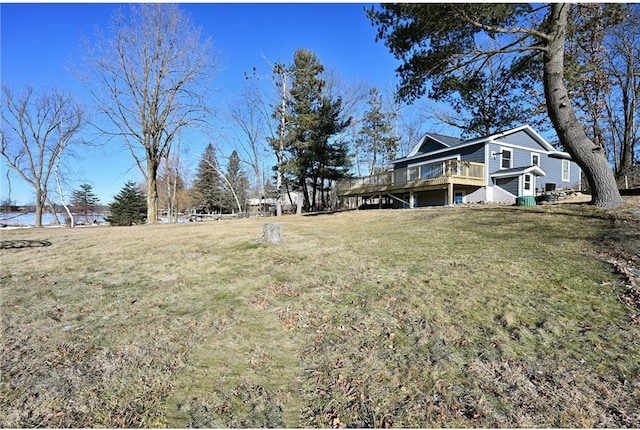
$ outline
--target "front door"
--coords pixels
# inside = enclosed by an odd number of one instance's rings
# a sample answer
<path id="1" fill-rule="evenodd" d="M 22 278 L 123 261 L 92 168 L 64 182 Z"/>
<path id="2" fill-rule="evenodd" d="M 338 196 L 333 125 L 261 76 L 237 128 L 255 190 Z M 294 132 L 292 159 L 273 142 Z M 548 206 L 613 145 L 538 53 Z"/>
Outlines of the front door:
<path id="1" fill-rule="evenodd" d="M 524 174 L 521 178 L 521 196 L 535 196 L 535 176 L 531 174 Z"/>

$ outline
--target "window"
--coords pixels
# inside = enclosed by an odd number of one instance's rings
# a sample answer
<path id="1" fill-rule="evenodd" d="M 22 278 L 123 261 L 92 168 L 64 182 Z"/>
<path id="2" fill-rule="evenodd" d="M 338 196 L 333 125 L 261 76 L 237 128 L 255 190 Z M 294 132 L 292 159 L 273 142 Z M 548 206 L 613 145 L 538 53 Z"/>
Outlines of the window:
<path id="1" fill-rule="evenodd" d="M 504 169 L 508 169 L 512 168 L 512 150 L 503 148 L 502 150 L 501 161 L 501 168 Z"/>
<path id="2" fill-rule="evenodd" d="M 531 165 L 538 166 L 540 166 L 540 154 L 534 153 L 532 153 L 531 156 Z"/>
<path id="3" fill-rule="evenodd" d="M 565 182 L 569 182 L 570 180 L 570 161 L 568 160 L 562 160 L 562 181 Z"/>
<path id="4" fill-rule="evenodd" d="M 528 191 L 531 190 L 531 179 L 532 179 L 530 174 L 525 174 L 524 177 L 524 190 Z"/>

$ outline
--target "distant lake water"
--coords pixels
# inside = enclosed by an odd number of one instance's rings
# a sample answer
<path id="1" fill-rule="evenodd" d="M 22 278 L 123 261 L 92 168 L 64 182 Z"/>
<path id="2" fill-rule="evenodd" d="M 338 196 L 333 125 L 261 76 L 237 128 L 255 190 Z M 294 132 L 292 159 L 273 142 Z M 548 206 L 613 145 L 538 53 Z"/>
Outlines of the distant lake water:
<path id="1" fill-rule="evenodd" d="M 25 213 L 15 212 L 13 213 L 0 213 L 0 224 L 11 226 L 35 226 L 35 213 Z M 95 214 L 97 215 L 89 215 L 86 222 L 84 215 L 75 215 L 76 223 L 92 223 L 95 221 L 98 223 L 104 223 L 104 216 Z M 42 217 L 42 225 L 44 226 L 57 225 L 54 215 L 50 213 L 44 213 Z M 67 217 L 67 213 L 58 213 L 57 216 L 60 223 L 64 224 Z"/>

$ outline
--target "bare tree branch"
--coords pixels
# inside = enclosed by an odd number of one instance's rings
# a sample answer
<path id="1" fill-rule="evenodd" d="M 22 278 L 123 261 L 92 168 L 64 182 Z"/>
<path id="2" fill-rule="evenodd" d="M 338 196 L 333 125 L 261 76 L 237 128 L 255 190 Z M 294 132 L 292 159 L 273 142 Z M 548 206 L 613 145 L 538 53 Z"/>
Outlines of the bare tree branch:
<path id="1" fill-rule="evenodd" d="M 123 138 L 147 183 L 147 221 L 152 223 L 157 221 L 158 198 L 157 175 L 162 159 L 169 157 L 173 141 L 181 130 L 206 123 L 209 109 L 206 103 L 206 96 L 209 92 L 208 81 L 212 76 L 216 66 L 209 39 L 201 40 L 200 30 L 194 27 L 188 15 L 172 4 L 140 4 L 131 7 L 127 10 L 121 9 L 113 16 L 113 33 L 109 38 L 98 34 L 97 53 L 88 47 L 90 73 L 82 78 L 93 96 L 99 111 L 109 124 L 99 128 L 104 133 Z"/>
<path id="2" fill-rule="evenodd" d="M 73 143 L 73 138 L 85 124 L 85 110 L 70 95 L 53 88 L 36 95 L 31 87 L 15 96 L 9 87 L 3 85 L 2 118 L 2 135 L 0 151 L 8 166 L 24 180 L 33 187 L 36 197 L 36 227 L 42 226 L 42 213 L 48 198 L 48 188 L 51 177 L 62 156 L 63 151 Z"/>

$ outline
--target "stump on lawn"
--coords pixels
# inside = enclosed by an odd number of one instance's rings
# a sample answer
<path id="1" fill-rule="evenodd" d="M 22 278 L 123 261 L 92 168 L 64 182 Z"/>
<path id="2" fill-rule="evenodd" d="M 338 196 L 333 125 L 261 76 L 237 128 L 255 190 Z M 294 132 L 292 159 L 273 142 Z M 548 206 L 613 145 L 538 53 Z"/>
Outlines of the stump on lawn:
<path id="1" fill-rule="evenodd" d="M 282 223 L 268 223 L 263 225 L 263 241 L 269 243 L 277 244 L 281 242 L 283 238 L 282 235 Z"/>

